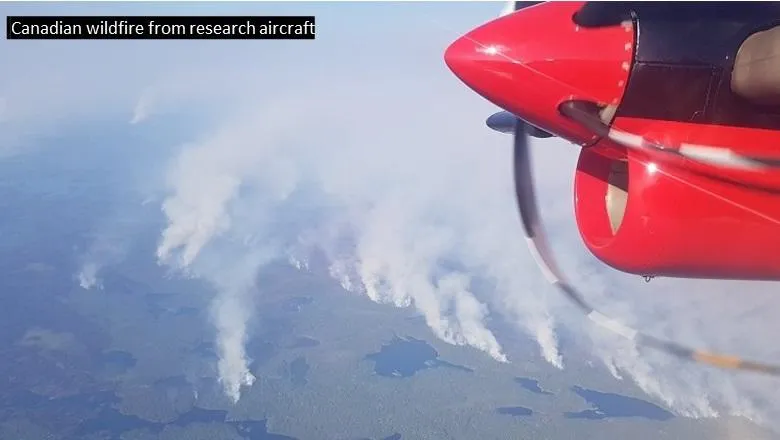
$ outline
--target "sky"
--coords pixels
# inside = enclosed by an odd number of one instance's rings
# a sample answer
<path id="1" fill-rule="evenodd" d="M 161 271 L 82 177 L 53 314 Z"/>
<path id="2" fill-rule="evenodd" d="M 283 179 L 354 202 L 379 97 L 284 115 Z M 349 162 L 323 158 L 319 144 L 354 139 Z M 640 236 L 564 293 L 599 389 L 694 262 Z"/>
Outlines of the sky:
<path id="1" fill-rule="evenodd" d="M 254 296 L 263 292 L 253 288 L 257 269 L 280 256 L 304 267 L 315 251 L 328 255 L 331 274 L 350 292 L 393 307 L 412 307 L 420 313 L 435 336 L 449 343 L 473 347 L 499 362 L 513 362 L 490 322 L 500 316 L 537 343 L 538 353 L 554 368 L 567 368 L 581 360 L 568 358 L 558 338 L 565 331 L 619 380 L 631 381 L 681 415 L 699 418 L 735 413 L 780 430 L 780 406 L 773 402 L 780 382 L 760 376 L 714 370 L 643 351 L 590 325 L 547 285 L 525 246 L 512 192 L 509 138 L 486 129 L 484 119 L 497 109 L 462 85 L 443 64 L 443 51 L 456 37 L 498 14 L 502 3 L 294 3 L 245 4 L 2 4 L 5 15 L 44 14 L 156 15 L 175 14 L 317 15 L 316 41 L 5 41 L 0 42 L 0 161 L 47 147 L 40 140 L 64 130 L 96 130 L 106 122 L 181 132 L 187 140 L 163 149 L 141 143 L 133 146 L 143 161 L 105 165 L 138 168 L 137 186 L 165 215 L 154 259 L 172 271 L 204 279 L 218 290 L 211 305 L 211 319 L 219 349 L 219 374 L 226 393 L 236 401 L 253 381 L 244 349 Z M 572 180 L 579 150 L 559 139 L 533 142 L 534 164 L 544 219 L 563 267 L 597 306 L 631 325 L 680 342 L 769 360 L 780 358 L 771 341 L 776 331 L 776 286 L 766 283 L 655 279 L 651 284 L 605 267 L 583 248 L 573 216 Z M 101 267 L 121 260 L 124 238 L 109 218 L 103 221 L 94 245 L 81 256 L 84 263 L 76 278 L 86 289 L 98 287 Z M 496 288 L 481 292 L 471 287 L 476 278 L 488 279 Z M 295 224 L 285 224 L 280 215 L 299 209 L 301 213 Z M 315 215 L 306 210 L 307 204 L 324 209 Z"/>

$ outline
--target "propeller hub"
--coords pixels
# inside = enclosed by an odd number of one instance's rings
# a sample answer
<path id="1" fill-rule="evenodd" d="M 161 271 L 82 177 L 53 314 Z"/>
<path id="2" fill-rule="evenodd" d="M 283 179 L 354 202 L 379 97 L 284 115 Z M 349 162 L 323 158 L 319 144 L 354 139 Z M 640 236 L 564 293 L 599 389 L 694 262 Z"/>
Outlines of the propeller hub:
<path id="1" fill-rule="evenodd" d="M 550 2 L 532 6 L 501 17 L 475 29 L 453 42 L 446 51 L 444 58 L 449 67 L 465 84 L 490 101 L 540 129 L 579 144 L 591 144 L 599 137 L 579 124 L 564 117 L 557 110 L 562 102 L 573 99 L 588 100 L 604 106 L 619 104 L 627 82 L 632 59 L 634 39 L 633 27 L 630 23 L 595 29 L 580 28 L 572 20 L 573 14 L 582 6 L 582 2 Z"/>

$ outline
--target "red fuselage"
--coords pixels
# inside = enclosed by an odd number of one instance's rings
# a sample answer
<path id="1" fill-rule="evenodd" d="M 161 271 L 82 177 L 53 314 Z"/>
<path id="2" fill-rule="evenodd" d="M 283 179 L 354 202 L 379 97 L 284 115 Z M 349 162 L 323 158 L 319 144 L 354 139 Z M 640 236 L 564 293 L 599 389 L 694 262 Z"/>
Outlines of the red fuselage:
<path id="1" fill-rule="evenodd" d="M 577 99 L 594 103 L 604 124 L 671 147 L 690 144 L 720 147 L 755 156 L 778 157 L 780 153 L 780 106 L 753 105 L 730 89 L 734 60 L 745 38 L 780 21 L 762 13 L 736 16 L 701 13 L 690 20 L 667 20 L 663 14 L 639 13 L 628 19 L 600 26 L 580 26 L 573 18 L 584 2 L 552 2 L 536 5 L 496 19 L 464 35 L 447 49 L 444 59 L 456 75 L 477 93 L 528 123 L 582 147 L 575 175 L 574 206 L 578 227 L 584 243 L 596 257 L 616 269 L 634 274 L 692 278 L 780 280 L 780 173 L 735 170 L 706 165 L 673 155 L 628 149 L 560 113 L 561 104 Z"/>

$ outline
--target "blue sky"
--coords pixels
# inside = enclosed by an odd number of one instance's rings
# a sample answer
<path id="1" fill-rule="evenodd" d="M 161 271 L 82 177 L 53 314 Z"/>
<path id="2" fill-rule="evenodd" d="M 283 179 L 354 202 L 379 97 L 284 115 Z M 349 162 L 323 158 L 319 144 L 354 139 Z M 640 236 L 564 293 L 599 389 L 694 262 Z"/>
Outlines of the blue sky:
<path id="1" fill-rule="evenodd" d="M 173 114 L 187 141 L 162 149 L 134 144 L 138 156 L 158 164 L 137 183 L 167 216 L 155 259 L 173 269 L 193 273 L 215 284 L 220 291 L 211 308 L 220 351 L 220 371 L 228 393 L 238 398 L 241 385 L 251 384 L 243 348 L 254 272 L 272 257 L 304 260 L 315 247 L 331 256 L 333 275 L 350 288 L 388 306 L 415 307 L 425 318 L 434 335 L 450 343 L 475 347 L 498 361 L 513 361 L 512 352 L 490 328 L 490 316 L 500 315 L 538 343 L 539 352 L 555 367 L 566 368 L 569 361 L 559 349 L 558 328 L 567 327 L 613 375 L 632 381 L 682 414 L 705 417 L 728 412 L 769 419 L 778 412 L 760 399 L 774 395 L 776 383 L 754 376 L 736 376 L 676 362 L 653 353 L 646 353 L 589 327 L 547 286 L 525 248 L 511 190 L 509 139 L 485 128 L 484 120 L 495 108 L 461 84 L 443 64 L 443 51 L 454 38 L 497 14 L 503 3 L 404 3 L 67 4 L 2 4 L 3 14 L 289 14 L 318 16 L 316 41 L 1 41 L 0 51 L 0 156 L 24 155 L 40 136 L 78 128 L 88 130 L 108 121 L 166 134 Z M 534 143 L 535 162 L 545 216 L 565 266 L 597 304 L 633 325 L 682 341 L 769 359 L 776 350 L 767 348 L 767 323 L 777 311 L 771 284 L 751 284 L 748 299 L 745 284 L 702 281 L 656 280 L 650 284 L 605 268 L 583 249 L 572 214 L 572 180 L 578 150 L 551 138 Z M 289 240 L 275 240 L 274 216 L 305 184 L 320 189 L 319 202 L 335 208 L 338 215 L 302 225 Z M 99 278 L 103 256 L 86 252 L 81 275 L 86 286 Z M 469 283 L 476 276 L 491 278 L 498 287 L 492 292 L 474 292 Z M 442 270 L 443 259 L 456 259 L 459 269 Z M 351 234 L 353 246 L 345 249 L 338 236 Z"/>

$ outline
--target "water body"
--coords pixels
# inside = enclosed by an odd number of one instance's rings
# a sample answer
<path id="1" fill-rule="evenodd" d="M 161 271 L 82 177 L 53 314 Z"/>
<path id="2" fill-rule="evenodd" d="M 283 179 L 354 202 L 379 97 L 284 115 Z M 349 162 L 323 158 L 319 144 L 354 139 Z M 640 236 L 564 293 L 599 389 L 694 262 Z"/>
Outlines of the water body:
<path id="1" fill-rule="evenodd" d="M 100 354 L 98 360 L 97 360 L 101 370 L 106 374 L 113 375 L 120 375 L 125 373 L 135 366 L 137 362 L 136 358 L 129 352 L 116 350 L 112 350 Z"/>
<path id="2" fill-rule="evenodd" d="M 53 400 L 28 396 L 25 403 L 36 407 L 37 412 L 43 411 L 50 414 L 65 414 L 72 413 L 75 408 L 89 408 L 93 410 L 93 417 L 78 424 L 75 429 L 60 425 L 58 432 L 62 432 L 67 438 L 68 432 L 72 433 L 72 438 L 82 438 L 87 436 L 100 435 L 107 438 L 118 439 L 124 432 L 143 429 L 155 434 L 160 433 L 168 424 L 147 421 L 136 416 L 122 414 L 110 406 L 117 401 L 112 393 L 75 396 L 70 398 Z M 297 440 L 293 437 L 268 433 L 266 420 L 254 421 L 227 421 L 227 411 L 219 410 L 210 410 L 194 407 L 169 424 L 181 427 L 194 423 L 224 423 L 232 426 L 241 437 L 248 440 Z M 180 384 L 181 379 L 177 377 L 163 380 L 165 382 Z M 99 410 L 95 416 L 94 409 Z"/>
<path id="3" fill-rule="evenodd" d="M 170 423 L 161 423 L 145 420 L 136 416 L 123 414 L 114 408 L 120 401 L 113 392 L 106 391 L 53 399 L 27 391 L 16 395 L 12 402 L 0 402 L 0 408 L 4 416 L 26 418 L 47 429 L 61 434 L 64 439 L 73 440 L 92 436 L 94 438 L 118 439 L 126 432 L 136 430 L 146 430 L 157 435 L 168 425 L 184 427 L 194 423 L 222 423 L 232 426 L 240 437 L 249 440 L 296 440 L 295 438 L 268 432 L 266 420 L 252 421 L 227 421 L 228 412 L 223 410 L 211 410 L 193 407 Z M 154 386 L 171 387 L 190 386 L 182 375 L 156 381 Z"/>
<path id="4" fill-rule="evenodd" d="M 267 423 L 266 419 L 261 421 L 230 422 L 231 425 L 235 426 L 238 434 L 243 438 L 249 440 L 298 440 L 294 437 L 277 434 L 269 433 L 267 427 Z"/>
<path id="5" fill-rule="evenodd" d="M 443 367 L 454 369 L 465 372 L 472 373 L 474 372 L 474 370 L 470 368 L 460 365 L 455 364 L 442 360 L 438 359 L 434 361 L 434 366 L 438 366 Z"/>
<path id="6" fill-rule="evenodd" d="M 290 363 L 289 368 L 289 372 L 291 381 L 294 386 L 304 386 L 307 382 L 307 375 L 310 367 L 305 358 L 303 357 L 298 357 Z"/>
<path id="7" fill-rule="evenodd" d="M 665 421 L 675 417 L 672 413 L 650 402 L 635 398 L 612 393 L 606 393 L 575 386 L 571 389 L 592 406 L 592 409 L 585 410 L 578 412 L 565 412 L 564 417 L 572 419 L 583 419 L 598 420 L 616 417 L 637 417 L 660 421 Z"/>
<path id="8" fill-rule="evenodd" d="M 183 427 L 193 423 L 217 423 L 224 422 L 227 416 L 227 411 L 221 410 L 210 410 L 197 407 L 193 407 L 191 410 L 183 414 L 176 420 L 171 423 L 176 426 Z"/>
<path id="9" fill-rule="evenodd" d="M 256 421 L 226 421 L 227 411 L 219 410 L 209 410 L 195 407 L 169 424 L 181 427 L 194 423 L 224 423 L 234 427 L 238 435 L 247 440 L 298 440 L 293 437 L 270 433 L 268 432 L 266 420 Z M 81 436 L 97 434 L 107 434 L 114 438 L 119 438 L 122 433 L 133 430 L 144 429 L 156 434 L 160 433 L 167 424 L 155 423 L 143 420 L 135 416 L 126 416 L 112 409 L 105 409 L 97 418 L 84 422 L 76 432 L 76 436 Z"/>
<path id="10" fill-rule="evenodd" d="M 496 409 L 497 414 L 516 416 L 529 416 L 533 414 L 533 412 L 531 409 L 519 406 L 515 406 L 511 407 L 500 407 Z"/>
<path id="11" fill-rule="evenodd" d="M 523 388 L 533 393 L 543 395 L 552 395 L 552 393 L 548 391 L 543 390 L 540 386 L 538 380 L 522 377 L 517 377 L 513 380 L 517 383 Z"/>
<path id="12" fill-rule="evenodd" d="M 124 432 L 139 429 L 146 429 L 156 434 L 162 431 L 164 425 L 144 420 L 136 416 L 125 415 L 112 408 L 105 408 L 98 413 L 97 417 L 87 420 L 79 425 L 74 433 L 76 438 L 82 437 L 95 434 L 108 434 L 113 438 L 117 438 Z"/>
<path id="13" fill-rule="evenodd" d="M 456 369 L 466 372 L 474 371 L 464 366 L 457 365 L 438 359 L 439 354 L 434 348 L 424 341 L 410 337 L 406 338 L 400 338 L 396 336 L 390 343 L 383 345 L 379 352 L 369 354 L 364 358 L 375 363 L 375 374 L 387 377 L 410 377 L 420 371 L 431 368 L 444 367 Z"/>

